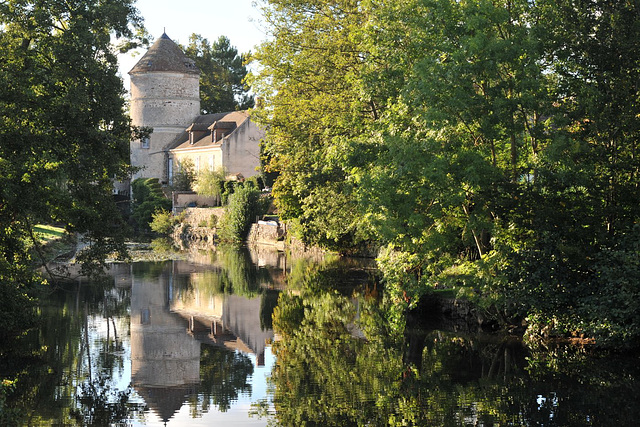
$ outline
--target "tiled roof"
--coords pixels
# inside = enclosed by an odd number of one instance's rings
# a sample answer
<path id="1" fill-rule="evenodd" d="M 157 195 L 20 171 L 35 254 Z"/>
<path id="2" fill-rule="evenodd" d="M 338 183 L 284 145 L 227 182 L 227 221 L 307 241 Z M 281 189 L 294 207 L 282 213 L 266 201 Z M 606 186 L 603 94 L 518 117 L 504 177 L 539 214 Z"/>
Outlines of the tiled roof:
<path id="1" fill-rule="evenodd" d="M 196 66 L 194 61 L 186 56 L 179 46 L 168 37 L 165 33 L 158 39 L 154 43 L 138 62 L 128 73 L 131 74 L 150 72 L 178 72 L 192 74 L 199 74 L 200 70 Z"/>
<path id="2" fill-rule="evenodd" d="M 237 123 L 234 121 L 215 121 L 210 127 L 209 125 L 209 129 L 233 129 L 237 127 Z"/>
<path id="3" fill-rule="evenodd" d="M 189 126 L 186 130 L 189 131 L 208 131 L 210 126 L 208 123 L 196 123 L 194 122 L 193 124 Z"/>
<path id="4" fill-rule="evenodd" d="M 193 123 L 183 132 L 175 138 L 173 142 L 169 145 L 168 149 L 180 149 L 192 147 L 204 147 L 215 144 L 211 140 L 211 132 L 207 129 L 212 129 L 214 124 L 224 123 L 226 127 L 219 127 L 225 129 L 234 129 L 238 127 L 250 117 L 246 111 L 235 111 L 233 112 L 221 113 L 202 115 L 195 118 Z M 189 140 L 189 134 L 188 130 L 201 130 L 206 128 L 208 132 L 197 136 L 200 137 L 192 144 Z M 220 144 L 219 140 L 216 144 Z"/>

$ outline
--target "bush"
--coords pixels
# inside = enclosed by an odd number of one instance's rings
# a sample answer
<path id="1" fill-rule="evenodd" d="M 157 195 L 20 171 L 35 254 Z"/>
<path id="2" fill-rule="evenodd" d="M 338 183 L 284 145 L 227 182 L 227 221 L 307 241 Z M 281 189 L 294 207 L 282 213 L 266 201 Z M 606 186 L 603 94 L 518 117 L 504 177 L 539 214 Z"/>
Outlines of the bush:
<path id="1" fill-rule="evenodd" d="M 261 197 L 260 191 L 249 186 L 238 185 L 234 193 L 230 196 L 228 205 L 224 216 L 222 220 L 222 226 L 220 232 L 220 236 L 221 240 L 234 243 L 241 243 L 246 237 L 251 225 L 257 216 L 263 215 L 266 211 L 270 202 L 267 198 Z"/>
<path id="2" fill-rule="evenodd" d="M 175 224 L 176 224 L 176 220 L 170 212 L 164 209 L 160 209 L 155 212 L 152 216 L 152 221 L 150 222 L 150 226 L 151 230 L 159 234 L 165 235 L 169 235 L 172 231 Z"/>
<path id="3" fill-rule="evenodd" d="M 236 181 L 225 181 L 223 186 L 224 188 L 221 198 L 223 206 L 224 205 L 228 203 L 230 196 L 234 193 L 236 185 Z"/>
<path id="4" fill-rule="evenodd" d="M 163 210 L 167 211 L 171 209 L 171 201 L 164 196 L 161 186 L 157 178 L 138 178 L 132 182 L 133 202 L 133 210 L 132 217 L 136 224 L 138 231 L 149 231 L 153 216 L 155 212 Z"/>
<path id="5" fill-rule="evenodd" d="M 216 214 L 212 214 L 209 219 L 209 223 L 208 226 L 213 229 L 217 228 L 218 222 L 218 217 Z"/>

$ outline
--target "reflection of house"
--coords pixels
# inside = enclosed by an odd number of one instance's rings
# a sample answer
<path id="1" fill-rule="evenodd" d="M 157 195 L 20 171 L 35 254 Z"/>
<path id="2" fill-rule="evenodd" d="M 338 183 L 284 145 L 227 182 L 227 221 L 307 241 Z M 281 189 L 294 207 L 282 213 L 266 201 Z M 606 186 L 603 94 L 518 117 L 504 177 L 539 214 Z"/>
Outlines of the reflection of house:
<path id="1" fill-rule="evenodd" d="M 190 332 L 202 342 L 220 346 L 230 349 L 256 355 L 256 361 L 259 366 L 263 365 L 266 343 L 273 338 L 273 330 L 264 328 L 261 319 L 261 312 L 265 302 L 266 294 L 251 298 L 235 295 L 217 294 L 208 289 L 198 286 L 198 281 L 192 279 L 203 273 L 202 267 L 180 261 L 174 261 L 174 273 L 190 276 L 189 286 L 180 289 L 172 288 L 170 306 L 171 311 L 176 313 L 188 320 Z M 209 269 L 208 273 L 216 274 L 216 269 Z"/>
<path id="2" fill-rule="evenodd" d="M 195 65 L 167 35 L 163 34 L 129 72 L 131 79 L 131 117 L 133 125 L 153 128 L 153 132 L 150 137 L 132 141 L 130 145 L 132 166 L 142 168 L 132 177 L 157 178 L 166 185 L 176 170 L 177 162 L 187 158 L 191 159 L 196 169 L 223 169 L 230 174 L 242 174 L 245 178 L 257 174 L 259 166 L 259 143 L 264 134 L 249 118 L 247 112 L 236 112 L 200 115 L 199 82 L 200 71 Z"/>

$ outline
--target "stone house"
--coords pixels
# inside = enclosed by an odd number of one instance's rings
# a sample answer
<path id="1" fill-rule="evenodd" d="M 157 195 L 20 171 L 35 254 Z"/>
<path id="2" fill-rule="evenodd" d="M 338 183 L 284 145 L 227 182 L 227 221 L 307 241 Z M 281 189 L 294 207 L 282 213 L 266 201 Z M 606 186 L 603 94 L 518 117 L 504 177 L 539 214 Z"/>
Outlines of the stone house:
<path id="1" fill-rule="evenodd" d="M 264 135 L 263 131 L 254 123 L 250 119 L 246 111 L 235 111 L 237 112 L 201 115 L 179 136 L 174 141 L 169 151 L 168 164 L 168 179 L 170 185 L 177 167 L 186 160 L 190 161 L 196 173 L 205 170 L 214 170 L 223 169 L 230 175 L 240 174 L 244 177 L 249 177 L 259 173 L 260 141 Z"/>
<path id="2" fill-rule="evenodd" d="M 197 171 L 206 168 L 213 170 L 221 168 L 231 175 L 242 174 L 245 178 L 258 174 L 260 166 L 259 154 L 260 141 L 264 136 L 263 130 L 250 120 L 248 112 L 244 111 L 200 115 L 199 77 L 200 71 L 192 60 L 164 33 L 130 71 L 131 90 L 130 113 L 133 125 L 147 127 L 153 130 L 149 137 L 141 140 L 132 140 L 130 145 L 131 165 L 139 169 L 132 175 L 132 180 L 138 178 L 158 178 L 163 185 L 169 185 L 179 163 L 189 157 Z"/>

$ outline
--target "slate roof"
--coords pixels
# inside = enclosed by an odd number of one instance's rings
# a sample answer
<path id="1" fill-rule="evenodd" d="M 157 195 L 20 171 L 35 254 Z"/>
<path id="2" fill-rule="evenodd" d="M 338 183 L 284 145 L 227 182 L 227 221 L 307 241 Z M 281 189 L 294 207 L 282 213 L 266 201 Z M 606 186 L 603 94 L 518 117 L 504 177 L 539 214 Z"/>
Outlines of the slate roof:
<path id="1" fill-rule="evenodd" d="M 193 147 L 203 147 L 220 144 L 221 140 L 216 143 L 211 143 L 211 129 L 215 128 L 230 129 L 236 129 L 250 117 L 246 111 L 235 111 L 233 112 L 219 113 L 213 114 L 201 115 L 195 118 L 191 125 L 184 130 L 181 134 L 177 136 L 174 140 L 168 147 L 168 149 L 181 149 Z M 206 133 L 196 134 L 197 139 L 192 145 L 189 140 L 189 129 L 198 131 L 207 130 Z"/>
<path id="2" fill-rule="evenodd" d="M 194 61 L 186 56 L 179 46 L 174 42 L 164 33 L 154 43 L 133 68 L 128 72 L 131 74 L 150 72 L 178 72 L 190 74 L 200 74 L 200 70 L 196 66 Z"/>

